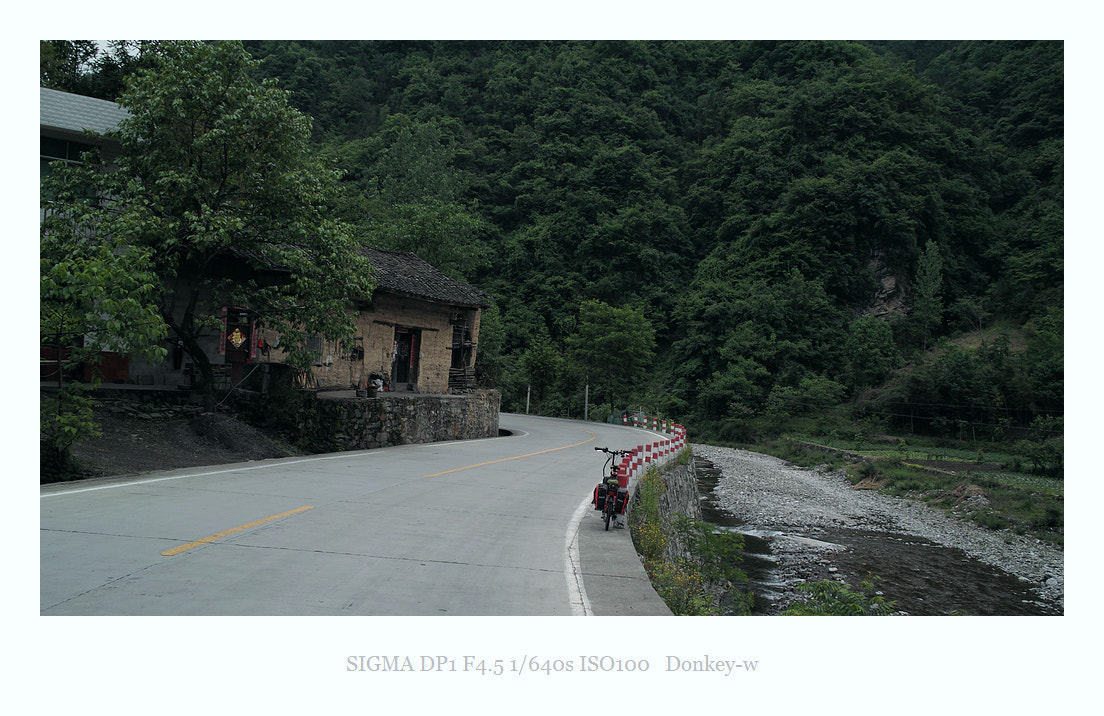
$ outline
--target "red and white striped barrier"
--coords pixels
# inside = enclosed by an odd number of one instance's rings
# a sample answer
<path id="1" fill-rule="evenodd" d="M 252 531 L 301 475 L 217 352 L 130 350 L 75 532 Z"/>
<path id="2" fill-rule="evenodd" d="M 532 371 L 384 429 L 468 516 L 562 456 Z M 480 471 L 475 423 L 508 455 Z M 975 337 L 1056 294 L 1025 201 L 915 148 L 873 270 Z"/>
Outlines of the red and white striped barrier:
<path id="1" fill-rule="evenodd" d="M 623 456 L 618 470 L 619 484 L 627 488 L 630 481 L 641 474 L 650 463 L 662 464 L 676 457 L 687 445 L 685 427 L 667 420 L 658 420 L 649 416 L 644 416 L 644 428 L 650 427 L 671 436 L 668 438 L 640 445 L 632 449 L 629 455 Z M 622 424 L 639 427 L 641 422 L 635 413 L 631 419 L 627 416 L 622 416 Z"/>

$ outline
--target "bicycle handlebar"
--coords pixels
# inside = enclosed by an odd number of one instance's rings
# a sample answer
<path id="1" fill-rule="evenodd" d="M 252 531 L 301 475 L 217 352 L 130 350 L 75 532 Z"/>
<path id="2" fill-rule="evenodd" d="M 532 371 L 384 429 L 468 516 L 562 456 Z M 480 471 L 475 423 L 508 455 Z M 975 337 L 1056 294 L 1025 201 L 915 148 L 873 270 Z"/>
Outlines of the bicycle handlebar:
<path id="1" fill-rule="evenodd" d="M 630 450 L 611 450 L 605 447 L 597 447 L 593 447 L 595 451 L 600 451 L 612 455 L 628 455 L 633 452 Z"/>

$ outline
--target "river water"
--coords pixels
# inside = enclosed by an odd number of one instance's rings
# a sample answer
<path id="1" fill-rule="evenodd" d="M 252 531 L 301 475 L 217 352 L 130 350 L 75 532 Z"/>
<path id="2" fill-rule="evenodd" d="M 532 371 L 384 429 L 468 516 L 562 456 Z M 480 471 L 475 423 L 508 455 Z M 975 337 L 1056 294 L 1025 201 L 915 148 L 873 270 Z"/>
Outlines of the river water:
<path id="1" fill-rule="evenodd" d="M 943 546 L 915 536 L 876 531 L 838 528 L 816 528 L 804 533 L 782 533 L 758 530 L 755 525 L 740 524 L 731 514 L 716 505 L 712 491 L 717 478 L 698 472 L 698 479 L 704 521 L 745 534 L 745 569 L 750 579 L 749 588 L 757 595 L 752 614 L 771 614 L 777 611 L 774 600 L 787 576 L 794 577 L 792 565 L 787 574 L 780 574 L 780 551 L 792 552 L 794 544 L 809 540 L 808 544 L 824 543 L 802 567 L 803 573 L 796 575 L 809 581 L 841 577 L 853 587 L 869 574 L 878 576 L 877 588 L 886 599 L 895 602 L 897 610 L 913 615 L 1057 615 L 1062 613 L 1050 605 L 1039 602 L 1027 583 L 966 554 L 960 549 Z"/>

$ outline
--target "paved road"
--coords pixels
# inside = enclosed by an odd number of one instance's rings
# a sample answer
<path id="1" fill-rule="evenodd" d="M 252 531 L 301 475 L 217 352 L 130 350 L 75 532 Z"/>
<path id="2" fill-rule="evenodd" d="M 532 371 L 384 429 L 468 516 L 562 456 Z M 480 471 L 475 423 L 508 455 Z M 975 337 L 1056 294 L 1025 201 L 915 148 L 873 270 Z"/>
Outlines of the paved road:
<path id="1" fill-rule="evenodd" d="M 594 445 L 628 448 L 647 441 L 649 432 L 618 426 L 503 414 L 500 424 L 515 435 L 487 440 L 440 443 L 185 470 L 42 487 L 40 503 L 41 614 L 128 615 L 641 615 L 670 613 L 648 583 L 625 530 L 605 531 L 588 498 L 599 478 L 602 461 Z"/>

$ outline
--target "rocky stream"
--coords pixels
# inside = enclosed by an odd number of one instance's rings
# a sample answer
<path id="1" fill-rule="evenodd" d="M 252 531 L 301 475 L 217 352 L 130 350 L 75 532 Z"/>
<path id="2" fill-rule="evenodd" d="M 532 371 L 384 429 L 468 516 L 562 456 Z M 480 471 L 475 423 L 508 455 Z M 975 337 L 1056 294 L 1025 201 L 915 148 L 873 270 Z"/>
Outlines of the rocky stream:
<path id="1" fill-rule="evenodd" d="M 877 577 L 877 588 L 903 615 L 1062 615 L 1064 608 L 1064 563 L 1062 550 L 1028 536 L 986 529 L 964 519 L 955 518 L 911 500 L 854 488 L 841 471 L 799 468 L 774 457 L 736 449 L 692 445 L 705 520 L 745 534 L 745 564 L 756 599 L 754 614 L 776 614 L 799 597 L 794 587 L 801 582 L 834 579 L 855 586 L 870 575 Z"/>

